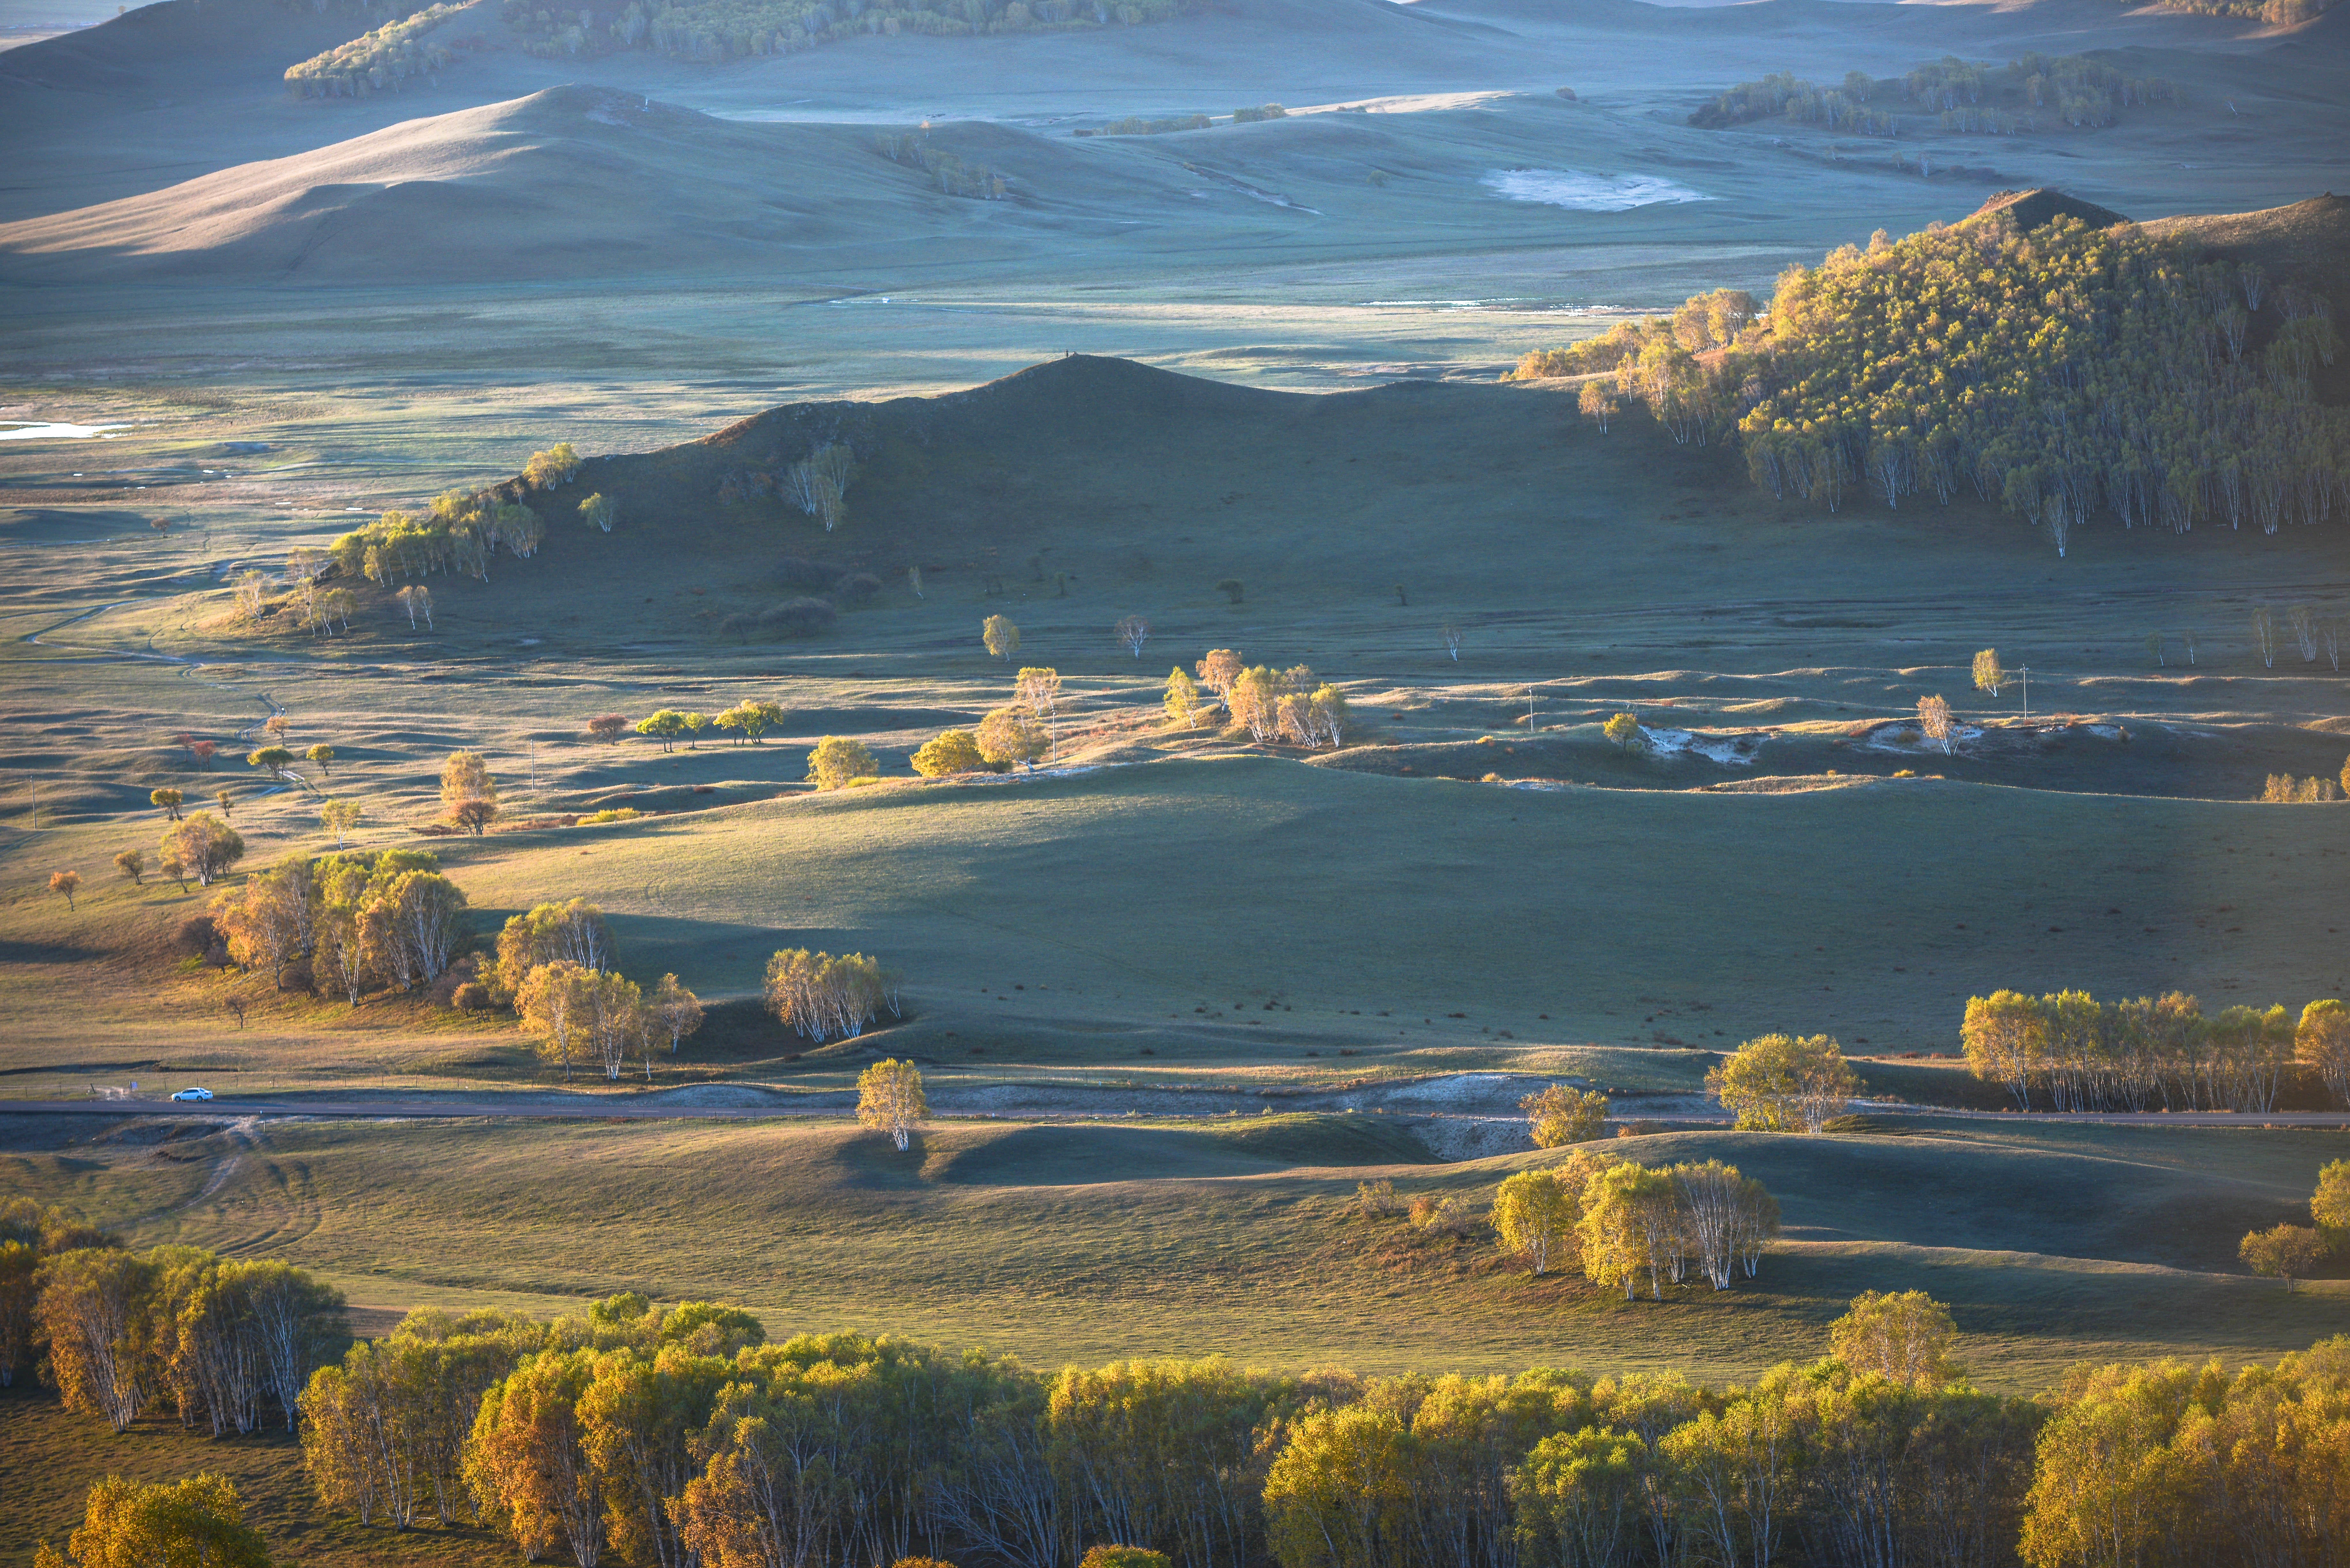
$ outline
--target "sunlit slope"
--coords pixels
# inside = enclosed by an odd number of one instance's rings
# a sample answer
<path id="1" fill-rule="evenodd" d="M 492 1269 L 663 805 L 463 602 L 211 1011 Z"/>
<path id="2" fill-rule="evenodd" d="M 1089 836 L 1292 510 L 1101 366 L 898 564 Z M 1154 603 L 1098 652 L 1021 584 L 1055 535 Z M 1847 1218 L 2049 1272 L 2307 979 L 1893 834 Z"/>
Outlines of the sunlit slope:
<path id="1" fill-rule="evenodd" d="M 588 846 L 577 836 L 515 834 L 452 847 L 452 871 L 482 908 L 502 911 L 555 895 L 584 895 L 609 910 L 629 972 L 676 971 L 711 993 L 755 992 L 768 952 L 784 945 L 870 950 L 904 970 L 919 1012 L 907 1044 L 951 1054 L 941 1025 L 996 1049 L 1087 1037 L 1101 1061 L 1190 1040 L 1285 1062 L 1306 1045 L 1500 1042 L 1649 1042 L 1659 1006 L 1677 1010 L 1669 1027 L 1715 1048 L 1765 1030 L 1827 1031 L 1876 1047 L 1952 1046 L 1965 998 L 2003 985 L 2116 994 L 2183 987 L 2216 1004 L 2327 995 L 2341 988 L 2343 946 L 2321 919 L 2339 887 L 2350 828 L 2328 813 L 2165 800 L 2125 801 L 1908 780 L 1794 795 L 1701 795 L 1585 790 L 1543 792 L 1360 775 L 1248 759 L 1110 768 L 1077 776 L 956 787 L 904 787 L 741 808 L 612 830 Z"/>
<path id="2" fill-rule="evenodd" d="M 1462 247 L 1679 242 L 1744 249 L 1774 202 L 1773 171 L 1712 155 L 1703 133 L 1539 94 L 1466 93 L 1388 102 L 1375 113 L 1318 113 L 1157 136 L 1075 138 L 1064 130 L 983 120 L 888 125 L 723 119 L 611 88 L 563 86 L 501 103 L 430 114 L 292 155 L 228 168 L 143 194 L 0 226 L 0 252 L 13 274 L 41 282 L 157 279 L 361 285 L 781 273 L 786 281 L 903 287 L 1029 259 L 1071 279 L 1115 268 L 1222 265 L 1233 257 L 1418 254 Z M 883 133 L 918 140 L 922 160 L 1001 179 L 1000 200 L 977 200 L 878 150 Z M 1512 198 L 1494 183 L 1513 170 L 1540 189 L 1599 190 L 1598 208 Z M 1857 177 L 1870 205 L 1901 213 L 1923 196 L 1886 170 Z M 1671 199 L 1633 210 L 1608 209 L 1605 193 L 1627 180 Z"/>
<path id="3" fill-rule="evenodd" d="M 1408 1243 L 1398 1220 L 1370 1226 L 1349 1212 L 1357 1180 L 1388 1176 L 1402 1193 L 1460 1192 L 1482 1207 L 1501 1177 L 1557 1157 L 1528 1154 L 1453 1167 L 1379 1164 L 1350 1116 L 1198 1128 L 932 1125 L 905 1155 L 852 1127 L 780 1123 L 606 1126 L 289 1124 L 171 1147 L 168 1162 L 130 1147 L 15 1154 L 0 1166 L 13 1184 L 130 1226 L 136 1241 L 183 1241 L 328 1271 L 364 1308 L 505 1298 L 545 1309 L 621 1289 L 744 1301 L 778 1333 L 847 1327 L 985 1345 L 1045 1366 L 1126 1355 L 1219 1353 L 1277 1366 L 1336 1362 L 1367 1371 L 1574 1365 L 1599 1369 L 1667 1366 L 1714 1379 L 1821 1352 L 1825 1324 L 1861 1289 L 1925 1288 L 1951 1304 L 1981 1375 L 1999 1386 L 2034 1387 L 2076 1356 L 2273 1353 L 2320 1336 L 2343 1300 L 2327 1290 L 2294 1296 L 2236 1272 L 2233 1237 L 2288 1217 L 2335 1140 L 2328 1136 L 1944 1124 L 1918 1136 L 1811 1139 L 1773 1135 L 1677 1134 L 1610 1146 L 1652 1163 L 1720 1157 L 1764 1179 L 1783 1203 L 1786 1240 L 1753 1285 L 1627 1305 L 1568 1279 L 1532 1280 L 1479 1241 Z"/>

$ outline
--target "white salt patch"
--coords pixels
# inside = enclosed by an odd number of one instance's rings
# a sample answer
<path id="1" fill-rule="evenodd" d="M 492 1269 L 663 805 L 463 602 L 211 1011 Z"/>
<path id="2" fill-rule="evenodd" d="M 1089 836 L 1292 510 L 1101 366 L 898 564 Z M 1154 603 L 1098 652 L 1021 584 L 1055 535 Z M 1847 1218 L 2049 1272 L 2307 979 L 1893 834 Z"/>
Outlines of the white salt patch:
<path id="1" fill-rule="evenodd" d="M 0 440 L 63 439 L 112 439 L 107 432 L 125 427 L 120 424 L 96 425 L 88 426 L 50 422 L 0 427 Z"/>
<path id="2" fill-rule="evenodd" d="M 1665 179 L 1640 175 L 1607 175 L 1586 171 L 1537 169 L 1496 170 L 1486 174 L 1481 182 L 1507 199 L 1555 205 L 1575 210 L 1617 212 L 1654 204 L 1679 203 L 1717 199 Z"/>

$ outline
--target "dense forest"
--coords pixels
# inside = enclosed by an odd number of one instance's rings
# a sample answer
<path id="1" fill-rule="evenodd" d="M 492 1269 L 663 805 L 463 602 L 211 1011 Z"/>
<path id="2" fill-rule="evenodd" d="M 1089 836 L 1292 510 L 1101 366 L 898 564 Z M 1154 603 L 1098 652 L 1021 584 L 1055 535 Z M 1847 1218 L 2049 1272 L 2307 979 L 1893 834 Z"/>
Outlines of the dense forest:
<path id="1" fill-rule="evenodd" d="M 1879 81 L 1853 70 L 1836 87 L 1824 87 L 1783 71 L 1731 88 L 1690 115 L 1690 124 L 1713 130 L 1777 117 L 1847 134 L 1898 138 L 1903 127 L 1896 105 L 1906 104 L 1939 118 L 1932 124 L 1944 130 L 2002 135 L 2060 125 L 2079 128 L 2111 125 L 2124 109 L 2179 100 L 2177 88 L 2163 78 L 2136 78 L 2085 56 L 2049 57 L 2029 53 L 2001 67 L 1950 57 L 1919 67 L 1899 78 Z"/>
<path id="2" fill-rule="evenodd" d="M 2315 401 L 2314 379 L 2341 350 L 2328 300 L 2307 289 L 2271 280 L 2257 264 L 2196 263 L 2184 249 L 2125 224 L 2101 228 L 2064 216 L 2028 231 L 1996 214 L 1893 240 L 1884 234 L 1783 274 L 1766 312 L 1740 290 L 1695 296 L 1672 316 L 1629 322 L 1572 348 L 1529 353 L 1513 374 L 1520 379 L 1608 372 L 1613 381 L 1585 386 L 1584 410 L 1604 421 L 1617 397 L 1640 401 L 1684 444 L 1736 443 L 1756 484 L 1834 508 L 1864 489 L 1895 509 L 1925 494 L 1942 504 L 1967 490 L 2046 529 L 2062 556 L 2072 530 L 2104 511 L 2133 528 L 2319 523 L 2350 502 L 2350 413 Z"/>
<path id="3" fill-rule="evenodd" d="M 284 76 L 290 90 L 302 97 L 356 97 L 392 88 L 408 79 L 443 68 L 454 57 L 451 47 L 426 36 L 463 11 L 463 4 L 435 4 L 378 27 L 359 37 L 287 68 Z"/>

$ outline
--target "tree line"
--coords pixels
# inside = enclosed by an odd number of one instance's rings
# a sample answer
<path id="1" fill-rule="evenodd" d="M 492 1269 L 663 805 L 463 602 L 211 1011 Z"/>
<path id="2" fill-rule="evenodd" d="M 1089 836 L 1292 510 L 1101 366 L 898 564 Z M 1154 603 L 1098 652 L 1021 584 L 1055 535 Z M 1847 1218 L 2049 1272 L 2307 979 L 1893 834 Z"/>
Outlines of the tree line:
<path id="1" fill-rule="evenodd" d="M 2293 285 L 2273 285 L 2256 264 L 2193 263 L 2185 249 L 2126 224 L 2101 230 L 2065 217 L 2022 234 L 1995 216 L 1833 252 L 1819 268 L 1792 267 L 1781 275 L 1767 313 L 1732 327 L 1734 293 L 1697 296 L 1671 317 L 1627 323 L 1584 345 L 1528 354 L 1516 377 L 1612 373 L 1613 395 L 1640 400 L 1679 442 L 1737 444 L 1756 485 L 1835 509 L 1855 491 L 1873 492 L 1891 509 L 1924 493 L 1945 504 L 1964 488 L 2048 531 L 2061 556 L 2074 529 L 2106 510 L 2130 527 L 2313 524 L 2330 517 L 2350 485 L 2350 412 L 2315 403 L 2312 379 L 2341 351 L 2326 299 Z"/>
<path id="2" fill-rule="evenodd" d="M 775 1342 L 739 1307 L 617 1296 L 548 1324 L 502 1313 L 425 1310 L 314 1374 L 303 1402 L 305 1467 L 323 1502 L 373 1525 L 478 1521 L 537 1560 L 774 1568 L 957 1560 L 1065 1568 L 1098 1543 L 1118 1542 L 1192 1568 L 1528 1568 L 1798 1561 L 1837 1566 L 2328 1562 L 2350 1520 L 2350 1338 L 2228 1374 L 2218 1363 L 2083 1366 L 2038 1400 L 1984 1394 L 1950 1357 L 1956 1334 L 1946 1310 L 1916 1293 L 1863 1295 L 1830 1330 L 1828 1357 L 1719 1388 L 1666 1374 L 1357 1376 L 1340 1368 L 1275 1374 L 1212 1360 L 1135 1360 L 1040 1374 L 1010 1359 L 849 1333 Z"/>
<path id="3" fill-rule="evenodd" d="M 454 56 L 447 45 L 428 39 L 427 35 L 464 10 L 463 4 L 433 4 L 288 67 L 283 75 L 290 92 L 296 97 L 359 97 L 397 87 L 404 80 L 444 68 Z"/>
<path id="4" fill-rule="evenodd" d="M 788 54 L 862 36 L 970 36 L 1143 25 L 1173 19 L 1181 10 L 1180 0 L 930 0 L 922 5 L 909 0 L 632 0 L 623 7 L 546 10 L 524 0 L 507 0 L 503 15 L 528 51 L 549 57 L 595 56 L 623 49 L 644 49 L 677 58 L 708 62 Z"/>
<path id="5" fill-rule="evenodd" d="M 1951 56 L 1920 66 L 1901 78 L 1881 82 L 1858 70 L 1848 72 L 1837 87 L 1824 87 L 1783 71 L 1731 88 L 1691 113 L 1688 122 L 1700 128 L 1718 129 L 1778 116 L 1847 134 L 1898 138 L 1901 120 L 1887 104 L 1898 99 L 1936 115 L 1941 130 L 2005 134 L 2037 129 L 2043 111 L 2055 122 L 2074 127 L 2110 125 L 2122 109 L 2180 99 L 2178 87 L 2162 78 L 2136 78 L 2085 56 L 2050 57 L 2030 52 L 2000 67 Z"/>
<path id="6" fill-rule="evenodd" d="M 272 1260 L 228 1260 L 199 1248 L 162 1245 L 140 1253 L 65 1211 L 17 1197 L 0 1201 L 0 1387 L 28 1369 L 57 1388 L 67 1408 L 102 1418 L 118 1434 L 146 1412 L 169 1408 L 184 1427 L 206 1426 L 213 1435 L 252 1433 L 269 1422 L 295 1430 L 311 1374 L 345 1337 L 342 1297 L 302 1271 Z"/>
<path id="7" fill-rule="evenodd" d="M 2005 990 L 1969 1000 L 1960 1031 L 1966 1058 L 1976 1078 L 2003 1087 L 2020 1111 L 2043 1106 L 2059 1112 L 2232 1111 L 2269 1112 L 2296 1064 L 2322 1082 L 2334 1097 L 2350 1105 L 2350 1010 L 2332 998 L 2310 1002 L 2295 1021 L 2282 1003 L 2263 1009 L 2237 1005 L 2206 1015 L 2196 998 L 2178 992 L 2103 1004 L 2085 991 L 2068 991 L 2034 997 Z"/>

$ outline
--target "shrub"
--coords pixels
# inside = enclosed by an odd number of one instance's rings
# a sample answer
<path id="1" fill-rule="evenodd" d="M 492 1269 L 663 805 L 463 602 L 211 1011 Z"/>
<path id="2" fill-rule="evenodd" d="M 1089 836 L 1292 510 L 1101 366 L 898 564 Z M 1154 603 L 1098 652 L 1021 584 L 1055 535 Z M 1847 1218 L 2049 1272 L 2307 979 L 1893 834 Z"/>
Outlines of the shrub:
<path id="1" fill-rule="evenodd" d="M 1097 1544 L 1088 1550 L 1078 1568 L 1170 1568 L 1170 1557 L 1156 1551 L 1123 1544 Z"/>
<path id="2" fill-rule="evenodd" d="M 1409 1210 L 1409 1220 L 1414 1229 L 1430 1235 L 1455 1237 L 1466 1235 L 1476 1222 L 1476 1217 L 1469 1201 L 1459 1195 L 1447 1195 L 1440 1198 L 1431 1194 L 1421 1194 L 1412 1200 Z"/>
<path id="3" fill-rule="evenodd" d="M 854 780 L 876 776 L 879 766 L 868 749 L 856 740 L 828 736 L 823 738 L 810 754 L 807 779 L 821 790 L 839 789 Z"/>
<path id="4" fill-rule="evenodd" d="M 490 987 L 479 981 L 468 981 L 458 986 L 452 993 L 452 1003 L 459 1011 L 475 1012 L 492 1010 L 496 1004 L 494 996 Z"/>
<path id="5" fill-rule="evenodd" d="M 224 952 L 224 943 L 212 916 L 201 914 L 189 917 L 178 922 L 173 931 L 172 944 L 175 950 L 186 956 L 206 958 L 217 950 Z"/>
<path id="6" fill-rule="evenodd" d="M 1391 1179 L 1383 1179 L 1376 1182 L 1357 1182 L 1357 1201 L 1359 1211 L 1367 1218 L 1378 1218 L 1396 1213 L 1403 1208 Z"/>
<path id="7" fill-rule="evenodd" d="M 837 618 L 837 611 L 827 600 L 805 597 L 785 601 L 761 613 L 758 624 L 762 632 L 771 637 L 791 639 L 810 637 L 830 628 Z"/>
<path id="8" fill-rule="evenodd" d="M 778 560 L 775 571 L 775 581 L 781 586 L 812 594 L 825 593 L 847 576 L 847 567 L 787 556 Z"/>
<path id="9" fill-rule="evenodd" d="M 921 747 L 912 757 L 912 765 L 917 773 L 928 778 L 991 769 L 992 765 L 983 754 L 975 736 L 968 730 L 955 729 L 945 732 Z"/>
<path id="10" fill-rule="evenodd" d="M 843 576 L 832 587 L 835 597 L 842 602 L 860 605 L 869 602 L 879 591 L 882 586 L 879 577 L 868 573 L 857 573 Z"/>

